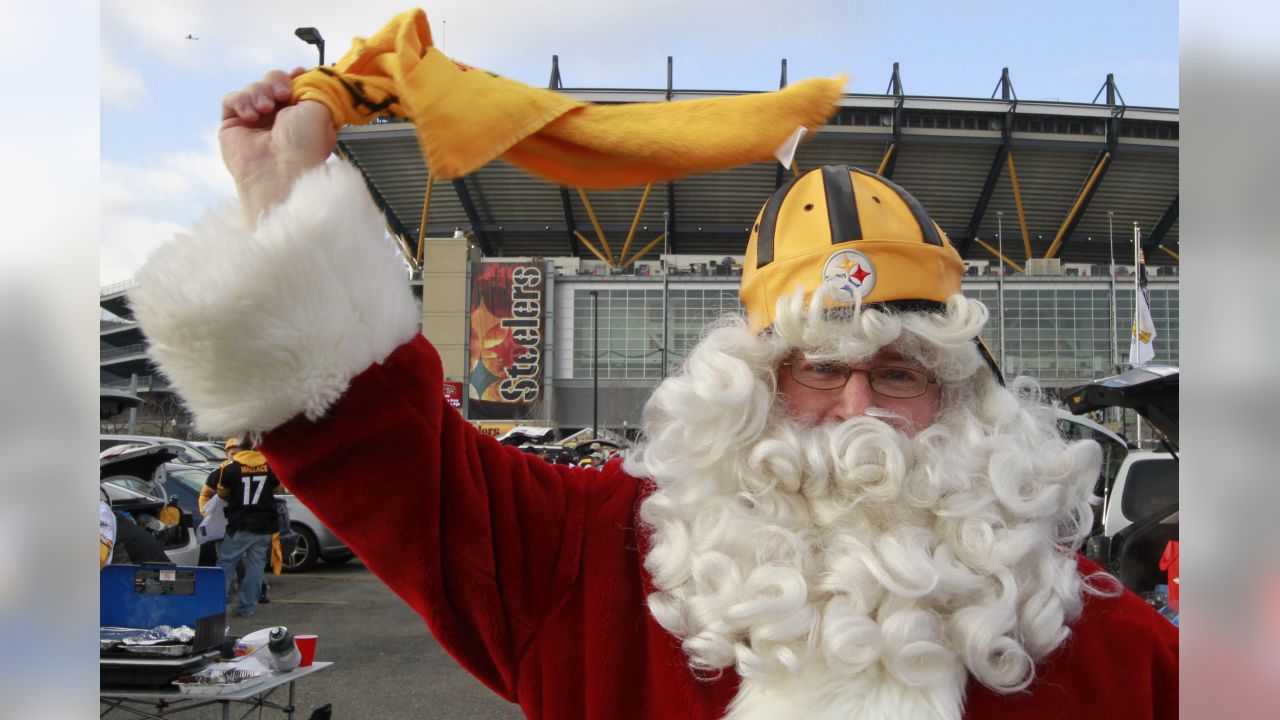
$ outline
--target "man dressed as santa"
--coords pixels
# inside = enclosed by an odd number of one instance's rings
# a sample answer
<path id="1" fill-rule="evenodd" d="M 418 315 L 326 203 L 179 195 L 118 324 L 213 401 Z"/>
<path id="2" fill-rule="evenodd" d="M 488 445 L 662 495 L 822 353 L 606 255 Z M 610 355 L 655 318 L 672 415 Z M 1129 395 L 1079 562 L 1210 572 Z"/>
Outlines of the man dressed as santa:
<path id="1" fill-rule="evenodd" d="M 644 444 L 626 460 L 591 469 L 552 465 L 479 434 L 443 400 L 441 360 L 417 330 L 418 310 L 358 170 L 327 158 L 336 140 L 327 108 L 311 101 L 289 106 L 289 75 L 276 72 L 225 98 L 220 143 L 242 199 L 157 252 L 138 276 L 131 300 L 159 363 L 207 433 L 252 436 L 290 489 L 430 624 L 434 637 L 480 680 L 535 718 L 1150 718 L 1177 714 L 1177 635 L 1169 623 L 1076 553 L 1091 525 L 1091 491 L 1101 460 L 1095 443 L 1064 441 L 1032 381 L 1004 383 L 979 338 L 988 311 L 961 294 L 962 261 L 914 197 L 883 178 L 844 166 L 817 168 L 784 185 L 765 203 L 750 234 L 741 293 L 745 314 L 719 321 L 650 400 L 644 414 Z M 193 286 L 184 272 L 197 264 L 207 273 Z"/>

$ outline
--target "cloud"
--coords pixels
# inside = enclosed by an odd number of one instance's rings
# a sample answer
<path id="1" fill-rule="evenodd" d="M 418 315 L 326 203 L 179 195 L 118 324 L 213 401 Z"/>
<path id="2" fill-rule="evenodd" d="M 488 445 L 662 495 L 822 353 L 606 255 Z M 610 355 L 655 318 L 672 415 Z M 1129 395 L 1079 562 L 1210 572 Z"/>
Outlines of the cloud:
<path id="1" fill-rule="evenodd" d="M 101 99 L 104 104 L 118 110 L 128 110 L 149 97 L 141 72 L 134 68 L 122 64 L 108 44 L 104 41 L 101 47 Z"/>
<path id="2" fill-rule="evenodd" d="M 129 279 L 153 249 L 191 225 L 204 210 L 234 196 L 234 184 L 221 162 L 214 134 L 210 132 L 198 150 L 171 153 L 125 162 L 103 161 L 101 169 L 100 202 L 101 214 L 100 281 L 103 285 Z"/>

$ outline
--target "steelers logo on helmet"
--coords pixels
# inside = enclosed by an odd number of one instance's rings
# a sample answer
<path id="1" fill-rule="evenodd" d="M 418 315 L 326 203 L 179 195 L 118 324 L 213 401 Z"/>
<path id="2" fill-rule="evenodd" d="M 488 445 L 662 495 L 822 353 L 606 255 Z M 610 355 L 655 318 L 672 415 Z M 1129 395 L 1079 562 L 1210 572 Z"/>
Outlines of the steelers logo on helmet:
<path id="1" fill-rule="evenodd" d="M 823 266 L 822 275 L 822 284 L 828 298 L 835 301 L 852 304 L 860 297 L 866 297 L 875 286 L 876 274 L 874 265 L 866 255 L 858 251 L 850 249 L 843 249 L 831 255 Z"/>

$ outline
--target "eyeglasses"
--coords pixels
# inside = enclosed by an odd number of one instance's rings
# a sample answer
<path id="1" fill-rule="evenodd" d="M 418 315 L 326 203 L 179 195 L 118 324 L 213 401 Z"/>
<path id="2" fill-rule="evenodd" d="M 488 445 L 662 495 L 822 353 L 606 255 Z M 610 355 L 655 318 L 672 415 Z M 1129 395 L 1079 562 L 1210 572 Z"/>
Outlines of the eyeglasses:
<path id="1" fill-rule="evenodd" d="M 791 377 L 802 386 L 820 390 L 833 390 L 843 388 L 855 372 L 866 373 L 871 390 L 882 396 L 900 399 L 908 399 L 921 396 L 937 381 L 924 372 L 913 368 L 896 366 L 878 366 L 870 368 L 856 368 L 846 363 L 825 361 L 811 361 L 800 359 L 784 361 L 783 365 L 790 366 Z"/>

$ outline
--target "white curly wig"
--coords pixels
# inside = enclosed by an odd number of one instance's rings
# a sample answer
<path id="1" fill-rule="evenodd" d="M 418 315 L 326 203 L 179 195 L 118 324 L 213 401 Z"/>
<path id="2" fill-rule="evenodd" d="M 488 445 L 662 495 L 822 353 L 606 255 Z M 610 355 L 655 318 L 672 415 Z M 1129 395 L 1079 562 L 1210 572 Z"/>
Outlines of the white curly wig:
<path id="1" fill-rule="evenodd" d="M 647 601 L 655 620 L 681 640 L 693 671 L 713 676 L 732 666 L 744 681 L 728 717 L 960 717 L 968 676 L 1001 693 L 1025 689 L 1035 676 L 1035 664 L 1063 643 L 1082 608 L 1083 592 L 1112 592 L 1112 588 L 1079 575 L 1074 554 L 1092 524 L 1091 492 L 1101 459 L 1095 442 L 1065 442 L 1034 382 L 1023 377 L 1003 388 L 986 368 L 974 342 L 988 315 L 983 304 L 955 294 L 941 312 L 900 312 L 858 306 L 838 317 L 823 311 L 821 293 L 808 302 L 799 294 L 781 299 L 772 331 L 755 335 L 740 316 L 720 321 L 691 353 L 680 373 L 661 383 L 644 411 L 645 444 L 628 460 L 627 471 L 655 484 L 639 513 L 650 535 L 645 565 L 658 589 Z M 909 437 L 873 416 L 822 424 L 789 415 L 777 395 L 777 365 L 797 347 L 811 357 L 859 362 L 888 344 L 927 367 L 943 384 L 935 423 Z"/>

